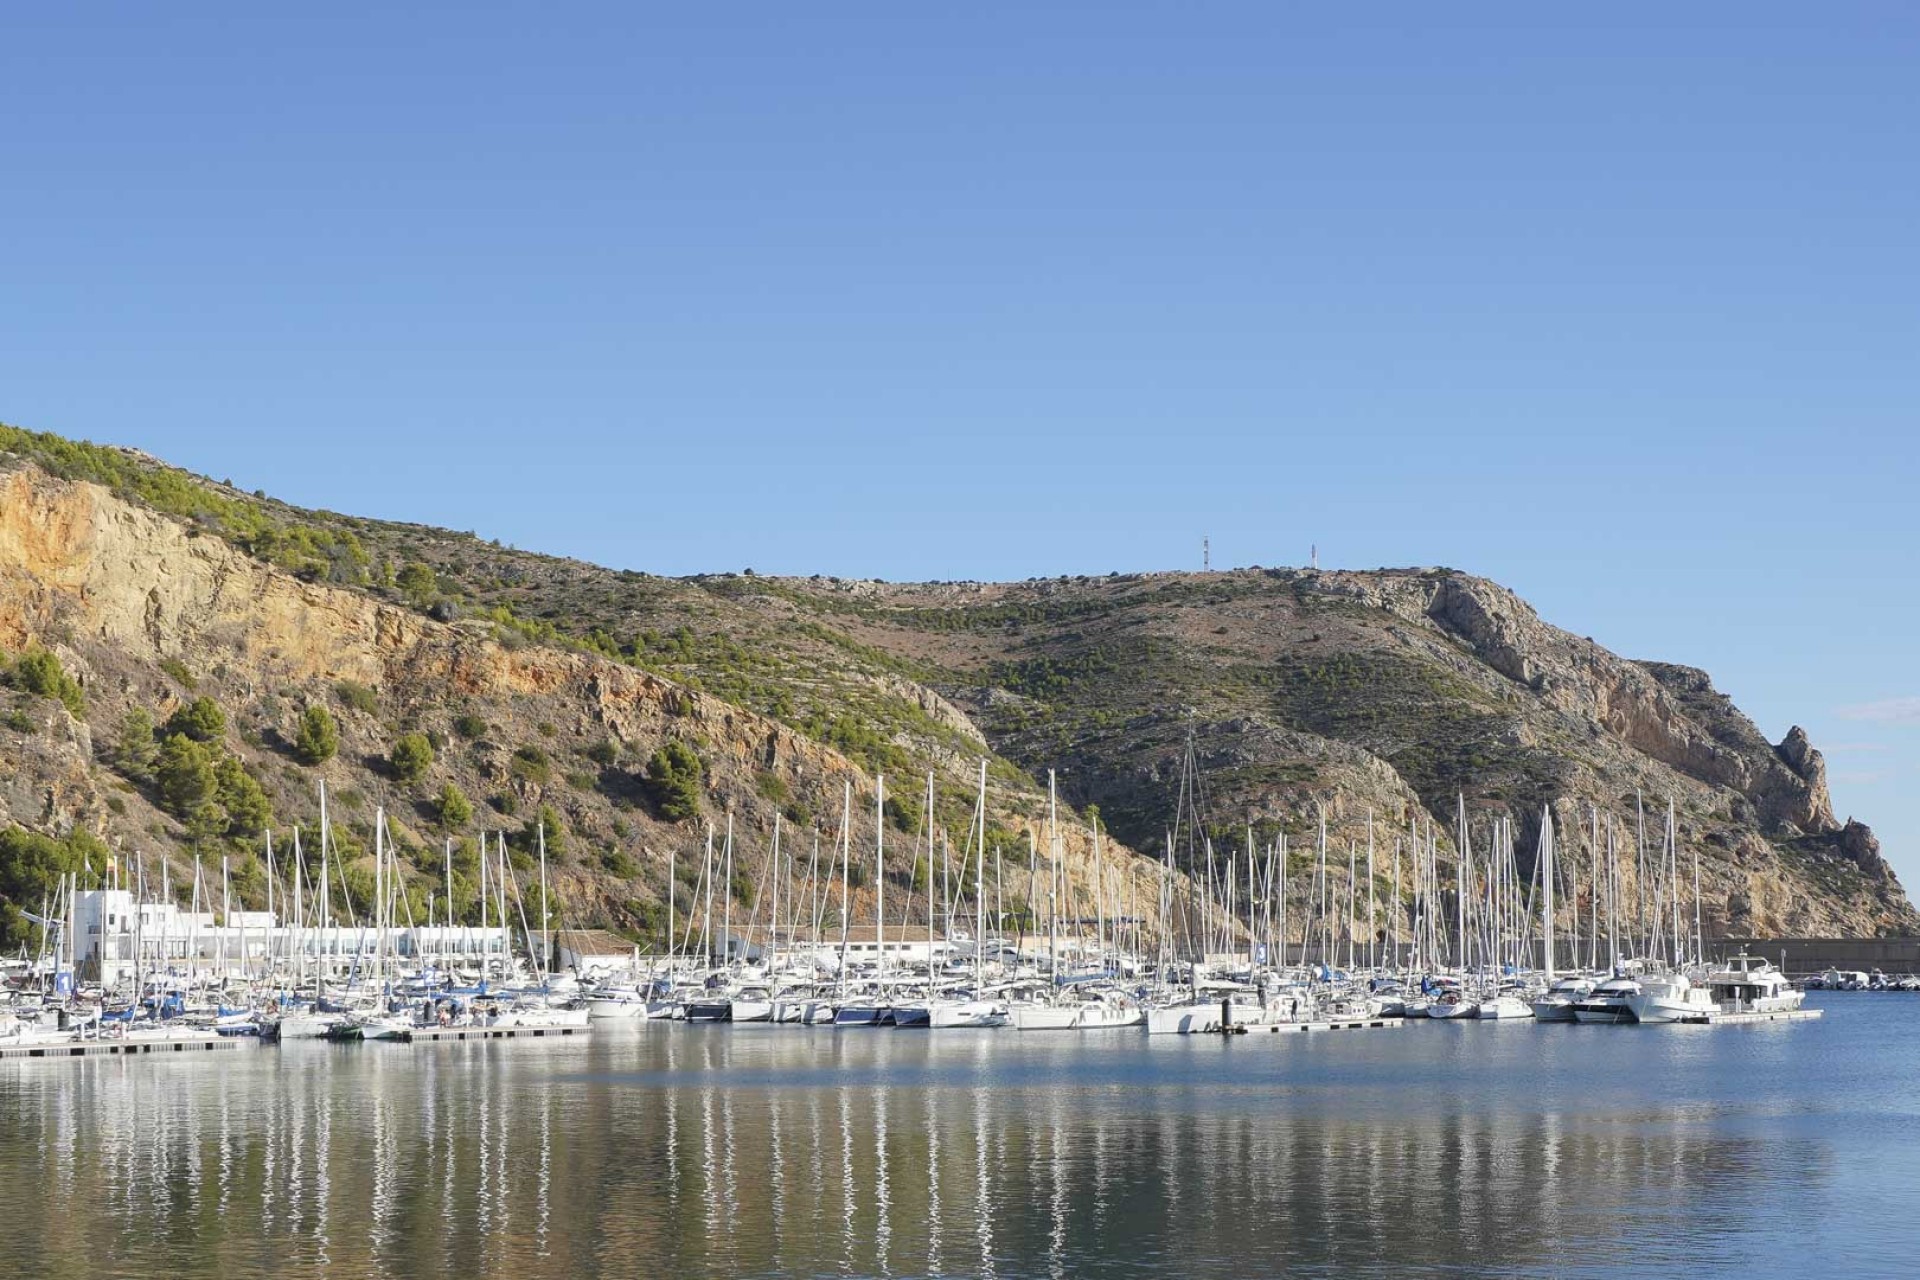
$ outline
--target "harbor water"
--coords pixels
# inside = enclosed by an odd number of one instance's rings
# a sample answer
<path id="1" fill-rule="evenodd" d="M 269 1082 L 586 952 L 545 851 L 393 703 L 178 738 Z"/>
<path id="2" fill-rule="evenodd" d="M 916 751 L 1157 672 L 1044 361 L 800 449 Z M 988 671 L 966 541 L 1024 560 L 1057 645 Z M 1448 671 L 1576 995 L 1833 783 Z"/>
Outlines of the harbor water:
<path id="1" fill-rule="evenodd" d="M 1148 1037 L 1135 1030 L 1055 1033 L 603 1024 L 582 1040 L 415 1045 L 299 1043 L 188 1057 L 0 1063 L 0 1274 L 39 1277 L 431 1277 L 716 1276 L 1553 1275 L 1598 1277 L 1904 1274 L 1920 1254 L 1920 998 L 1862 993 L 1814 995 L 1821 1021 L 1722 1028 L 1423 1023 L 1400 1030 L 1255 1037 Z"/>

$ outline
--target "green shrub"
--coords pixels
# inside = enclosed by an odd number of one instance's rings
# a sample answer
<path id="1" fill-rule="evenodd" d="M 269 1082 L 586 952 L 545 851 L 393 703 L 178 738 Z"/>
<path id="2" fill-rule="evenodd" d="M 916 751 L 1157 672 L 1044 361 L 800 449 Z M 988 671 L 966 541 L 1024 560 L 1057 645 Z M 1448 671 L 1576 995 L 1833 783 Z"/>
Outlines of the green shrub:
<path id="1" fill-rule="evenodd" d="M 471 819 L 473 811 L 470 801 L 458 787 L 450 782 L 443 787 L 434 803 L 437 819 L 442 827 L 450 830 L 464 825 Z"/>
<path id="2" fill-rule="evenodd" d="M 431 605 L 438 595 L 439 587 L 437 576 L 429 566 L 417 562 L 408 564 L 400 570 L 395 579 L 395 585 L 413 607 L 424 609 Z"/>
<path id="3" fill-rule="evenodd" d="M 633 858 L 623 850 L 614 849 L 603 854 L 601 860 L 604 869 L 618 878 L 628 880 L 639 876 L 640 868 Z"/>
<path id="4" fill-rule="evenodd" d="M 22 656 L 14 666 L 14 680 L 24 691 L 61 702 L 76 719 L 85 717 L 84 694 L 79 684 L 64 669 L 57 656 L 48 651 L 36 649 Z"/>
<path id="5" fill-rule="evenodd" d="M 115 761 L 123 775 L 137 782 L 145 783 L 151 780 L 158 752 L 153 719 L 145 708 L 136 706 L 129 709 L 123 717 L 119 729 Z"/>
<path id="6" fill-rule="evenodd" d="M 891 825 L 904 832 L 915 833 L 923 829 L 925 821 L 925 803 L 916 795 L 909 793 L 888 795 L 884 807 L 886 816 Z"/>
<path id="7" fill-rule="evenodd" d="M 591 746 L 585 753 L 590 760 L 603 767 L 611 767 L 616 764 L 619 756 L 618 744 L 610 739 L 603 739 Z"/>
<path id="8" fill-rule="evenodd" d="M 197 688 L 197 680 L 181 660 L 175 657 L 168 657 L 160 660 L 158 667 L 182 688 L 190 692 Z"/>
<path id="9" fill-rule="evenodd" d="M 218 741 L 224 736 L 226 721 L 225 713 L 212 697 L 201 696 L 178 708 L 166 723 L 165 732 L 171 735 L 180 735 L 200 744 Z"/>
<path id="10" fill-rule="evenodd" d="M 76 827 L 63 839 L 56 839 L 12 826 L 0 831 L 0 950 L 32 949 L 39 945 L 39 930 L 26 917 L 23 909 L 39 912 L 65 875 L 103 867 L 108 853 L 100 841 L 84 828 Z"/>
<path id="11" fill-rule="evenodd" d="M 460 737 L 470 740 L 475 740 L 483 736 L 489 727 L 484 718 L 472 713 L 464 713 L 453 720 L 453 729 Z"/>
<path id="12" fill-rule="evenodd" d="M 252 840 L 272 823 L 271 803 L 263 788 L 238 758 L 217 745 L 197 742 L 182 733 L 172 733 L 160 746 L 154 777 L 163 808 L 183 822 L 194 839 L 206 839 L 223 835 Z"/>
<path id="13" fill-rule="evenodd" d="M 211 753 L 206 746 L 179 732 L 174 732 L 167 737 L 159 748 L 156 770 L 156 782 L 163 807 L 182 821 L 213 800 L 217 792 L 218 782 Z"/>
<path id="14" fill-rule="evenodd" d="M 756 776 L 756 792 L 762 798 L 776 805 L 784 805 L 789 801 L 791 793 L 786 783 L 775 772 L 763 771 Z"/>
<path id="15" fill-rule="evenodd" d="M 676 739 L 664 744 L 650 756 L 646 769 L 648 788 L 658 813 L 668 821 L 682 821 L 696 816 L 700 813 L 704 766 L 692 748 Z"/>
<path id="16" fill-rule="evenodd" d="M 557 861 L 563 857 L 569 845 L 569 833 L 563 816 L 550 805 L 542 804 L 525 821 L 520 831 L 509 839 L 509 844 L 519 852 L 529 857 L 537 856 L 542 832 L 549 860 Z"/>
<path id="17" fill-rule="evenodd" d="M 424 776 L 434 762 L 434 753 L 430 742 L 424 733 L 412 732 L 400 736 L 394 743 L 389 753 L 388 763 L 395 777 L 403 783 L 414 783 Z"/>
<path id="18" fill-rule="evenodd" d="M 377 714 L 378 706 L 377 694 L 371 688 L 350 680 L 340 680 L 334 686 L 334 692 L 341 704 L 345 707 L 371 716 Z"/>
<path id="19" fill-rule="evenodd" d="M 337 725 L 331 713 L 321 704 L 315 703 L 307 706 L 300 716 L 294 742 L 295 755 L 300 761 L 311 766 L 323 763 L 334 756 L 338 747 Z"/>
<path id="20" fill-rule="evenodd" d="M 545 752 L 533 745 L 524 745 L 517 749 L 509 763 L 509 772 L 537 785 L 545 785 L 551 778 L 550 762 Z"/>
<path id="21" fill-rule="evenodd" d="M 270 825 L 272 816 L 271 804 L 257 780 L 247 771 L 237 757 L 224 753 L 215 765 L 217 801 L 227 818 L 226 833 L 243 838 L 256 838 Z"/>
<path id="22" fill-rule="evenodd" d="M 597 792 L 599 785 L 599 780 L 597 776 L 589 772 L 583 771 L 574 771 L 566 774 L 566 780 L 570 786 L 577 790 L 588 793 Z"/>

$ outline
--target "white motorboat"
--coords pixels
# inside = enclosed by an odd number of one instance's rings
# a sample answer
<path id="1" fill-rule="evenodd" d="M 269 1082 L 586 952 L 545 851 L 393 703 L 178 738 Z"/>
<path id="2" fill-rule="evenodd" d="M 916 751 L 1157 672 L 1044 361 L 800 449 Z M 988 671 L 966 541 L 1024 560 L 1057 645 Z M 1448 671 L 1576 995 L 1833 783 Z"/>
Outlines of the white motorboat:
<path id="1" fill-rule="evenodd" d="M 1634 1021 L 1647 1024 L 1702 1021 L 1716 1007 L 1711 994 L 1706 988 L 1694 984 L 1684 972 L 1643 974 L 1639 981 L 1639 990 L 1624 996 L 1626 1005 L 1632 1012 Z"/>
<path id="2" fill-rule="evenodd" d="M 278 1035 L 281 1040 L 326 1038 L 333 1029 L 345 1020 L 345 1014 L 308 1011 L 286 1013 L 279 1019 Z"/>
<path id="3" fill-rule="evenodd" d="M 1725 968 L 1710 973 L 1706 981 L 1712 1002 L 1721 1013 L 1758 1013 L 1789 1012 L 1801 1008 L 1805 993 L 1793 988 L 1784 974 L 1774 968 L 1764 959 L 1743 954 L 1729 960 Z"/>
<path id="4" fill-rule="evenodd" d="M 1633 977 L 1620 974 L 1599 984 L 1584 998 L 1574 1002 L 1573 1008 L 1576 1021 L 1583 1023 L 1606 1024 L 1633 1023 L 1636 1019 L 1628 998 L 1640 993 L 1640 982 Z"/>
<path id="5" fill-rule="evenodd" d="M 1535 1014 L 1527 1002 L 1512 994 L 1500 994 L 1481 1001 L 1474 1016 L 1481 1020 L 1531 1019 Z"/>
<path id="6" fill-rule="evenodd" d="M 1570 1023 L 1575 1022 L 1574 1003 L 1589 996 L 1595 985 L 1591 978 L 1574 975 L 1557 979 L 1543 995 L 1531 1002 L 1532 1012 L 1537 1021 Z"/>

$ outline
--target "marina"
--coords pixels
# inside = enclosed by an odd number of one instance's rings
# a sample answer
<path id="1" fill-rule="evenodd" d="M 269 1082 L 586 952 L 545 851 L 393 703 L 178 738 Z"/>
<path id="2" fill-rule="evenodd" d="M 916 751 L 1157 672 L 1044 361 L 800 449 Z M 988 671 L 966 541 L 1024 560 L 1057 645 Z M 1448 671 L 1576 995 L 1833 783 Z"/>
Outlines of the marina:
<path id="1" fill-rule="evenodd" d="M 932 1035 L 631 1021 L 560 1039 L 446 1042 L 429 1053 L 290 1042 L 273 1051 L 78 1061 L 70 1070 L 0 1062 L 0 1181 L 14 1273 L 60 1280 L 94 1275 L 363 1280 L 390 1274 L 541 1280 L 631 1268 L 697 1278 L 771 1274 L 1132 1276 L 1159 1270 L 1212 1278 L 1301 1270 L 1329 1274 L 1792 1275 L 1839 1249 L 1856 1275 L 1902 1265 L 1914 1243 L 1901 1187 L 1919 1171 L 1906 1110 L 1919 1085 L 1920 1007 L 1826 996 L 1822 1024 L 1649 1034 L 1605 1027 L 1404 1023 L 1399 1033 L 1152 1037 L 1126 1030 L 1047 1036 L 978 1029 Z M 1738 1219 L 1691 1213 L 1731 1180 L 1741 1188 Z M 1620 1237 L 1626 1220 L 1687 1227 L 1669 1239 Z"/>
<path id="2" fill-rule="evenodd" d="M 482 838 L 472 900 L 455 895 L 450 839 L 441 896 L 416 919 L 383 810 L 373 815 L 371 894 L 333 896 L 334 826 L 324 821 L 311 859 L 296 827 L 277 858 L 271 834 L 263 841 L 264 909 L 236 909 L 223 857 L 216 896 L 197 859 L 182 911 L 164 859 L 154 887 L 140 857 L 93 889 L 69 874 L 43 912 L 43 948 L 0 986 L 0 1042 L 39 1058 L 82 1057 L 177 1039 L 418 1043 L 514 1039 L 552 1043 L 627 1021 L 945 1034 L 1006 1028 L 1022 1033 L 1204 1035 L 1382 1029 L 1407 1022 L 1653 1025 L 1801 1021 L 1805 993 L 1762 956 L 1706 957 L 1696 863 L 1689 886 L 1671 802 L 1655 837 L 1641 801 L 1626 832 L 1590 808 L 1584 836 L 1587 921 L 1582 953 L 1581 861 L 1543 807 L 1530 858 L 1522 859 L 1513 819 L 1498 813 L 1477 824 L 1460 796 L 1448 869 L 1430 820 L 1391 836 L 1391 858 L 1377 859 L 1374 816 L 1367 814 L 1365 852 L 1349 841 L 1343 902 L 1338 900 L 1324 810 L 1306 874 L 1289 887 L 1287 834 L 1217 850 L 1190 798 L 1201 790 L 1190 749 L 1151 915 L 1138 906 L 1138 885 L 1111 876 L 1095 829 L 1090 868 L 1066 862 L 1051 775 L 1045 820 L 1027 832 L 1025 908 L 1013 932 L 1003 907 L 1007 852 L 988 836 L 987 762 L 980 762 L 972 820 L 958 841 L 936 828 L 932 774 L 912 859 L 925 873 L 889 915 L 885 777 L 877 778 L 864 825 L 848 782 L 831 846 L 815 833 L 803 867 L 777 816 L 763 850 L 748 850 L 732 822 L 708 827 L 683 919 L 677 890 L 667 901 L 661 949 L 647 953 L 612 934 L 555 928 L 544 829 L 535 829 L 534 857 L 517 866 L 503 839 Z M 743 867 L 759 862 L 758 883 L 742 893 Z M 855 865 L 873 893 L 853 895 Z"/>

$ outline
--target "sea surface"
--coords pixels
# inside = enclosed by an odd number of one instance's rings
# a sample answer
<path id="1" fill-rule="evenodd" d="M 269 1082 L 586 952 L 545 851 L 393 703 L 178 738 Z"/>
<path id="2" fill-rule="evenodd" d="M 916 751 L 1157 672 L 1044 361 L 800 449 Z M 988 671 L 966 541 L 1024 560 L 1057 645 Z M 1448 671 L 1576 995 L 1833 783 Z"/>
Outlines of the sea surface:
<path id="1" fill-rule="evenodd" d="M 600 1025 L 586 1041 L 402 1046 L 297 1044 L 183 1058 L 0 1063 L 0 1275 L 31 1277 L 539 1277 L 1464 1275 L 1835 1277 L 1909 1274 L 1920 1261 L 1920 996 L 1834 992 L 1820 1022 L 1713 1028 L 1424 1023 L 1382 1032 L 1149 1038 L 1143 1034 Z"/>

